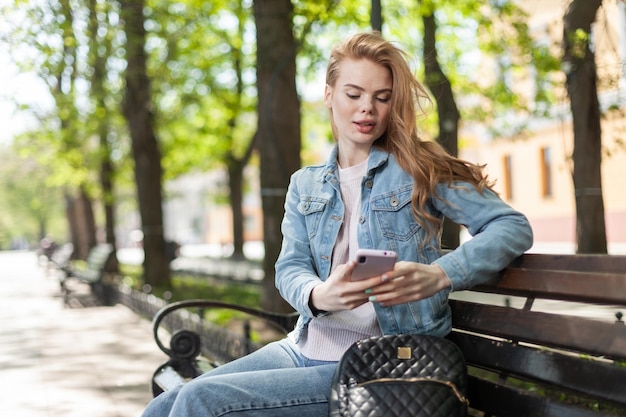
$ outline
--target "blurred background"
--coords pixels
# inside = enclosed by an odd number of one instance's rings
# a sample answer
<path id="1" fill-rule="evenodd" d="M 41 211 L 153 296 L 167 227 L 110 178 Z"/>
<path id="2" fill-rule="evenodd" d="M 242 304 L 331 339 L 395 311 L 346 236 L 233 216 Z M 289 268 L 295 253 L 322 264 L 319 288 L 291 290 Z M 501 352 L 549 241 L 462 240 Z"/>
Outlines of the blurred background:
<path id="1" fill-rule="evenodd" d="M 280 301 L 273 285 L 273 264 L 279 252 L 282 206 L 290 174 L 303 165 L 324 161 L 333 145 L 327 112 L 322 102 L 325 66 L 331 46 L 353 32 L 377 29 L 409 54 L 416 74 L 432 95 L 418 124 L 425 140 L 438 140 L 452 153 L 485 166 L 502 198 L 529 217 L 535 233 L 535 253 L 626 253 L 626 114 L 626 4 L 621 0 L 443 0 L 355 1 L 223 0 L 207 1 L 0 0 L 0 249 L 53 249 L 67 242 L 74 244 L 73 259 L 83 259 L 99 241 L 114 244 L 121 269 L 133 264 L 137 287 L 173 289 L 171 262 L 178 258 L 202 258 L 256 261 L 263 272 L 263 305 L 276 306 Z M 442 242 L 451 249 L 468 237 L 460 226 L 446 223 Z"/>

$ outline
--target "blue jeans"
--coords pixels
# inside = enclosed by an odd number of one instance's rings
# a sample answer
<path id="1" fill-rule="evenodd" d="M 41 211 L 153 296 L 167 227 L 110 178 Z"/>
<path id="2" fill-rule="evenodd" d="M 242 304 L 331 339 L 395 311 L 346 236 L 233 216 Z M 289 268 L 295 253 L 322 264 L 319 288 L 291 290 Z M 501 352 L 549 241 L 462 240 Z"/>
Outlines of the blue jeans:
<path id="1" fill-rule="evenodd" d="M 223 365 L 200 376 L 186 384 L 158 396 L 149 403 L 141 417 L 216 417 L 221 416 L 240 417 L 326 417 L 328 413 L 328 402 L 332 380 L 337 363 L 311 360 L 301 355 L 295 345 L 287 339 L 272 343 L 244 357 Z"/>

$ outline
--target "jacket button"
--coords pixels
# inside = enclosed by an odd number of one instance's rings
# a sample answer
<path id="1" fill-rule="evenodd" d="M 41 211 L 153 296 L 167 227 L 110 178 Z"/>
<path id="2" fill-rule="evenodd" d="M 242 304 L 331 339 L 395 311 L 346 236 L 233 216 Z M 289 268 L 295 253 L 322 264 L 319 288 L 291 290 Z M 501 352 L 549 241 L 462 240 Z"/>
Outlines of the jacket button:
<path id="1" fill-rule="evenodd" d="M 393 207 L 395 207 L 399 205 L 399 201 L 395 196 L 393 197 L 392 197 L 390 201 L 390 205 Z"/>
<path id="2" fill-rule="evenodd" d="M 373 180 L 367 180 L 365 183 L 365 185 L 366 187 L 371 189 L 373 185 Z"/>

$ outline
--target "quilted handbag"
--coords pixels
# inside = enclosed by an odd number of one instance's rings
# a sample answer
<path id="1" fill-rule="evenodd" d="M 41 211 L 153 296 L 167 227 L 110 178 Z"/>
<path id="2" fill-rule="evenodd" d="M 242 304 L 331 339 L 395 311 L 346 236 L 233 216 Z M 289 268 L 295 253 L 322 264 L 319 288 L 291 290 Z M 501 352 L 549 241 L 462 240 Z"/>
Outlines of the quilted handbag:
<path id="1" fill-rule="evenodd" d="M 402 335 L 390 335 L 368 338 L 357 342 L 349 348 L 340 361 L 334 377 L 329 405 L 330 417 L 467 417 L 468 400 L 466 400 L 467 384 L 467 369 L 465 361 L 458 347 L 448 339 L 426 335 L 404 334 Z"/>

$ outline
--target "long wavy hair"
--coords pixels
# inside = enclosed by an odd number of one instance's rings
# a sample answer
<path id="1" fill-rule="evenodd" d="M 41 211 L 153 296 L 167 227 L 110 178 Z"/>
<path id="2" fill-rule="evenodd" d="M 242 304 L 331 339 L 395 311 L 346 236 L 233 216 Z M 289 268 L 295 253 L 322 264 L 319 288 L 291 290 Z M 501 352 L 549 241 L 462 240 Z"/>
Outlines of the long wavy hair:
<path id="1" fill-rule="evenodd" d="M 340 71 L 340 63 L 345 59 L 366 59 L 385 67 L 390 71 L 392 78 L 392 88 L 388 126 L 387 130 L 374 144 L 394 155 L 401 168 L 413 177 L 412 206 L 414 217 L 419 224 L 426 229 L 429 238 L 441 235 L 442 225 L 439 219 L 428 212 L 426 206 L 430 198 L 441 199 L 436 190 L 437 184 L 446 183 L 452 187 L 455 181 L 463 181 L 471 184 L 480 191 L 493 185 L 483 172 L 484 165 L 478 165 L 452 156 L 438 143 L 420 139 L 417 127 L 417 118 L 425 114 L 421 101 L 430 99 L 426 90 L 415 77 L 409 66 L 406 53 L 384 39 L 379 32 L 354 34 L 332 50 L 326 73 L 326 82 L 329 86 L 334 87 Z"/>

